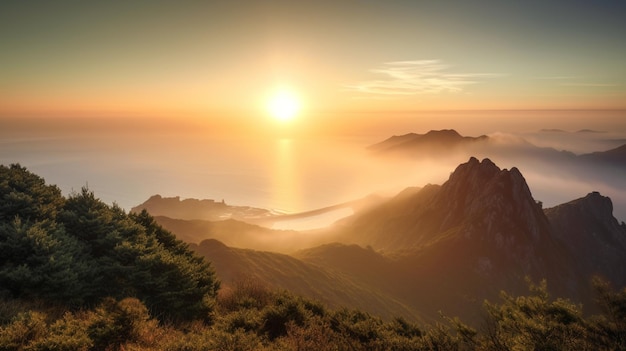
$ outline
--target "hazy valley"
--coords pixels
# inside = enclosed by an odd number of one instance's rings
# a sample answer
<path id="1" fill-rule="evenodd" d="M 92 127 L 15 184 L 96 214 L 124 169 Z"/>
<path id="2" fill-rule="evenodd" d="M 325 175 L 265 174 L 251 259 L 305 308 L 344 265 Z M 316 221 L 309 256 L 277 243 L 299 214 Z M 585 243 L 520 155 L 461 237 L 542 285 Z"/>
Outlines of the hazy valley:
<path id="1" fill-rule="evenodd" d="M 244 277 L 253 277 L 274 287 L 287 289 L 335 305 L 348 305 L 380 315 L 401 315 L 409 319 L 437 321 L 440 311 L 470 320 L 476 318 L 484 300 L 496 300 L 501 290 L 522 294 L 527 290 L 527 277 L 534 281 L 547 279 L 550 292 L 583 304 L 589 313 L 595 312 L 591 278 L 601 276 L 619 286 L 625 285 L 626 243 L 626 225 L 614 217 L 612 200 L 591 189 L 581 198 L 547 208 L 534 196 L 519 168 L 501 169 L 489 159 L 479 160 L 472 157 L 451 171 L 449 180 L 440 185 L 419 184 L 390 197 L 371 196 L 347 205 L 353 211 L 330 226 L 306 231 L 270 229 L 282 216 L 258 209 L 248 217 L 240 215 L 237 206 L 175 198 L 153 197 L 132 211 L 146 209 L 155 215 L 157 222 L 186 241 L 216 265 L 218 275 L 226 286 Z M 436 158 L 445 163 L 472 153 L 485 154 L 519 164 L 534 171 L 559 172 L 581 178 L 594 177 L 594 181 L 612 179 L 617 188 L 625 185 L 616 179 L 626 171 L 623 148 L 578 156 L 573 153 L 537 147 L 528 142 L 519 145 L 505 144 L 491 137 L 463 137 L 451 129 L 391 138 L 368 148 L 374 157 L 423 159 Z M 221 220 L 210 220 L 208 205 L 220 207 Z M 325 288 L 334 286 L 340 291 L 353 291 L 346 296 L 337 296 Z M 334 206 L 318 212 L 335 211 Z"/>

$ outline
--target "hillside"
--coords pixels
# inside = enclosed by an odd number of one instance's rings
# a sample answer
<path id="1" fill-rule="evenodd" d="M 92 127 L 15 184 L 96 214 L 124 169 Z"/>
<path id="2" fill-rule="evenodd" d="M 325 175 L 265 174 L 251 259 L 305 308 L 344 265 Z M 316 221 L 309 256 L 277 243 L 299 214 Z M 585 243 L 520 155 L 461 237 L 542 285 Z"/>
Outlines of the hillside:
<path id="1" fill-rule="evenodd" d="M 397 287 L 390 286 L 399 298 L 411 300 L 414 307 L 427 315 L 433 315 L 442 309 L 456 315 L 468 316 L 472 314 L 471 305 L 477 307 L 486 298 L 495 298 L 501 290 L 520 292 L 525 288 L 524 277 L 529 276 L 534 280 L 547 279 L 550 283 L 549 289 L 555 294 L 567 296 L 588 306 L 593 304 L 589 282 L 593 275 L 599 274 L 621 286 L 624 284 L 621 269 L 626 263 L 626 250 L 621 246 L 626 234 L 613 216 L 611 205 L 591 206 L 573 213 L 566 205 L 558 210 L 546 210 L 547 216 L 539 204 L 533 198 L 524 178 L 516 168 L 502 170 L 486 158 L 481 162 L 472 157 L 469 162 L 459 165 L 442 186 L 430 185 L 415 193 L 402 193 L 387 202 L 343 220 L 334 230 L 342 242 L 370 246 L 375 250 L 382 250 L 393 259 L 388 270 L 379 274 L 394 278 Z M 577 228 L 573 233 L 591 240 L 593 245 L 581 241 L 576 243 L 564 234 L 572 225 Z M 594 264 L 598 258 L 603 256 L 604 264 Z M 570 221 L 567 216 L 576 216 L 576 221 Z M 350 274 L 359 274 L 353 269 Z"/>
<path id="2" fill-rule="evenodd" d="M 617 168 L 622 168 L 626 167 L 626 144 L 619 147 L 610 150 L 599 152 L 595 152 L 587 154 L 581 155 L 580 158 L 588 162 L 613 166 Z"/>
<path id="3" fill-rule="evenodd" d="M 251 279 L 273 289 L 283 289 L 299 295 L 321 301 L 333 308 L 346 307 L 358 309 L 388 319 L 399 316 L 415 321 L 420 320 L 419 314 L 416 310 L 412 309 L 384 291 L 384 285 L 378 284 L 364 280 L 346 273 L 339 267 L 324 267 L 298 259 L 288 255 L 270 252 L 245 249 L 230 248 L 216 240 L 211 239 L 203 241 L 198 245 L 191 245 L 195 252 L 211 260 L 216 270 L 217 274 L 225 289 L 229 289 L 239 281 Z"/>
<path id="4" fill-rule="evenodd" d="M 292 230 L 276 230 L 232 219 L 215 221 L 175 219 L 163 216 L 158 216 L 154 219 L 166 229 L 173 232 L 182 240 L 188 243 L 197 244 L 207 239 L 216 239 L 231 247 L 288 253 L 304 248 L 318 245 L 335 240 L 330 233 L 319 231 L 300 232 Z"/>
<path id="5" fill-rule="evenodd" d="M 618 286 L 626 286 L 626 280 L 626 226 L 623 222 L 619 223 L 612 215 L 613 208 L 611 199 L 601 195 L 597 192 L 592 192 L 586 196 L 552 208 L 546 209 L 545 213 L 551 225 L 553 233 L 568 250 L 575 259 L 573 263 L 583 278 L 593 275 L 600 275 L 609 279 Z"/>
<path id="6" fill-rule="evenodd" d="M 217 239 L 231 246 L 265 251 L 261 252 L 217 246 L 230 255 L 216 255 L 213 260 L 226 281 L 232 281 L 236 274 L 226 272 L 231 267 L 237 267 L 236 272 L 248 271 L 273 286 L 292 290 L 294 286 L 283 274 L 283 267 L 307 267 L 307 273 L 294 278 L 302 294 L 318 298 L 324 294 L 309 287 L 326 285 L 326 281 L 320 281 L 319 269 L 348 278 L 349 286 L 376 290 L 379 297 L 391 299 L 412 311 L 418 311 L 427 320 L 436 319 L 441 310 L 470 319 L 479 310 L 484 299 L 497 299 L 501 290 L 522 293 L 527 289 L 526 276 L 535 281 L 548 279 L 550 292 L 592 306 L 593 293 L 589 283 L 594 275 L 600 275 L 620 286 L 624 285 L 625 248 L 622 244 L 626 235 L 614 217 L 609 199 L 595 201 L 585 207 L 564 205 L 544 210 L 539 202 L 534 199 L 524 177 L 517 168 L 501 169 L 488 159 L 471 158 L 468 162 L 459 165 L 444 184 L 407 189 L 392 198 L 362 207 L 354 214 L 326 230 L 313 232 L 277 231 L 232 220 L 222 221 L 189 221 L 160 217 L 156 218 L 158 222 L 190 242 L 198 243 L 205 239 Z M 327 302 L 332 305 L 342 304 L 346 301 L 330 293 L 325 293 Z M 275 255 L 266 251 L 281 251 L 293 256 Z M 585 203 L 589 201 L 575 200 L 572 204 Z M 372 306 L 380 306 L 379 300 Z"/>

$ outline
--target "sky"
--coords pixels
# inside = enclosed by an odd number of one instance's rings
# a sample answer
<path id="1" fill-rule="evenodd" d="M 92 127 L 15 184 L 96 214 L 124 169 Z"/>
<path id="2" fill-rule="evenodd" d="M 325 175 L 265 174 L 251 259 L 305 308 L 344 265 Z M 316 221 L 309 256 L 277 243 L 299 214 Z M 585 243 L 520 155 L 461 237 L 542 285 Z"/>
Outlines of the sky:
<path id="1" fill-rule="evenodd" d="M 626 0 L 485 1 L 128 1 L 1 1 L 0 12 L 0 116 L 192 116 L 204 118 L 261 114 L 270 95 L 277 89 L 288 89 L 299 97 L 303 114 L 329 110 L 337 115 L 357 111 L 502 110 L 626 110 Z"/>

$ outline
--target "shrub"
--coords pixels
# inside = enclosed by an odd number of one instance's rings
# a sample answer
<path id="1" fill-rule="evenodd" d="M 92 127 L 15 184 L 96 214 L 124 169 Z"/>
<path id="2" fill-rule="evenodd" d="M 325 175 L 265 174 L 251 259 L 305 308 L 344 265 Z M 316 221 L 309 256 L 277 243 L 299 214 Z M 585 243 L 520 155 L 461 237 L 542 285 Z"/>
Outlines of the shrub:
<path id="1" fill-rule="evenodd" d="M 250 277 L 246 277 L 235 281 L 229 289 L 223 289 L 220 293 L 217 301 L 219 309 L 223 312 L 227 312 L 236 311 L 240 309 L 248 309 L 252 308 L 261 309 L 270 304 L 275 294 L 265 285 L 260 282 L 260 281 Z"/>
<path id="2" fill-rule="evenodd" d="M 21 350 L 33 341 L 45 335 L 47 327 L 45 320 L 47 315 L 34 311 L 28 311 L 26 312 L 20 313 L 14 317 L 11 323 L 0 328 L 0 350 L 4 351 L 15 350 Z"/>
<path id="3" fill-rule="evenodd" d="M 50 350 L 63 351 L 83 351 L 91 349 L 94 345 L 87 332 L 88 326 L 88 319 L 78 317 L 68 311 L 63 317 L 50 325 L 47 335 L 37 340 L 30 345 L 29 350 L 38 351 Z"/>
<path id="4" fill-rule="evenodd" d="M 262 312 L 262 316 L 263 324 L 261 330 L 272 340 L 287 334 L 287 323 L 293 323 L 294 325 L 303 326 L 305 321 L 311 314 L 305 307 L 301 300 L 288 294 L 284 293 L 276 297 L 275 304 L 266 307 Z"/>
<path id="5" fill-rule="evenodd" d="M 87 332 L 93 343 L 95 349 L 102 350 L 109 348 L 118 349 L 123 343 L 147 343 L 149 336 L 157 327 L 156 321 L 151 320 L 146 307 L 138 300 L 134 298 L 127 298 L 118 302 L 109 298 L 104 301 L 95 311 L 94 315 L 91 319 Z"/>

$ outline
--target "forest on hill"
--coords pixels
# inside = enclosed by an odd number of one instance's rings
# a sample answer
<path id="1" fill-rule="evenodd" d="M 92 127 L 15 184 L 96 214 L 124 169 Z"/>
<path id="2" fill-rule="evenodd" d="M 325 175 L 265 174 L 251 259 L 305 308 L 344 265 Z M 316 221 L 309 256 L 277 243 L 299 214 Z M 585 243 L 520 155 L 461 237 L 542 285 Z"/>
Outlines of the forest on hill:
<path id="1" fill-rule="evenodd" d="M 146 211 L 130 215 L 117 206 L 105 204 L 86 188 L 64 198 L 58 188 L 19 165 L 0 166 L 0 350 L 622 350 L 626 349 L 626 289 L 615 291 L 608 282 L 598 279 L 593 281 L 599 313 L 591 316 L 583 314 L 582 306 L 565 299 L 549 296 L 546 282 L 528 282 L 528 294 L 518 296 L 502 292 L 498 301 L 485 301 L 481 323 L 470 325 L 455 317 L 441 316 L 440 321 L 427 324 L 417 324 L 400 317 L 385 319 L 354 309 L 328 307 L 317 301 L 298 296 L 288 291 L 269 289 L 261 281 L 243 279 L 222 290 L 209 257 L 200 257 L 186 244 L 164 229 Z"/>

